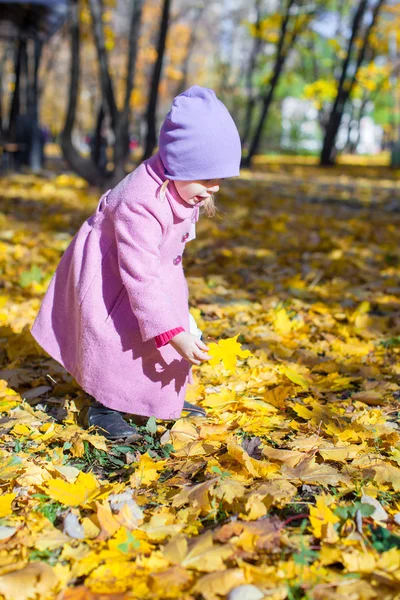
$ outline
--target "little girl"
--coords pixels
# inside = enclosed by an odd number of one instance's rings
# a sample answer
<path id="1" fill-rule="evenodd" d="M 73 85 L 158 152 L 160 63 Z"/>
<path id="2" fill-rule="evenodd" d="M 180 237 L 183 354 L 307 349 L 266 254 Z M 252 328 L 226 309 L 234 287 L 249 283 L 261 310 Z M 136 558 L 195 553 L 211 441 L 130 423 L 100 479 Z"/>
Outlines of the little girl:
<path id="1" fill-rule="evenodd" d="M 226 108 L 211 89 L 194 86 L 175 98 L 161 129 L 158 153 L 143 163 L 100 199 L 96 212 L 83 224 L 63 256 L 52 280 L 32 329 L 32 334 L 41 346 L 68 371 L 94 400 L 89 410 L 89 425 L 97 425 L 109 439 L 127 438 L 137 432 L 123 418 L 122 413 L 165 419 L 179 419 L 182 408 L 195 415 L 196 407 L 183 401 L 191 367 L 208 359 L 207 347 L 196 334 L 190 333 L 187 285 L 182 266 L 182 256 L 186 243 L 195 237 L 195 225 L 201 204 L 212 208 L 212 194 L 218 191 L 220 179 L 238 175 L 241 156 L 240 140 L 235 124 Z"/>

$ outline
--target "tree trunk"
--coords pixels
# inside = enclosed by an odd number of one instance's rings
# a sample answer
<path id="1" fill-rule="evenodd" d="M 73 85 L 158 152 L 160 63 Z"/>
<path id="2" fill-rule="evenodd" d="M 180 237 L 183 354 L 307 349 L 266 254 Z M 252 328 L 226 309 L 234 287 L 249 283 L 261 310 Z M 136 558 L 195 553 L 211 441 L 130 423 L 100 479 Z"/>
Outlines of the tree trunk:
<path id="1" fill-rule="evenodd" d="M 106 173 L 106 165 L 103 159 L 104 155 L 103 152 L 105 144 L 106 147 L 106 142 L 102 134 L 103 125 L 105 117 L 105 111 L 102 103 L 98 112 L 96 120 L 96 124 L 93 137 L 90 141 L 91 159 L 96 166 L 99 170 L 105 177 Z"/>
<path id="2" fill-rule="evenodd" d="M 61 146 L 64 158 L 72 169 L 92 185 L 100 185 L 102 181 L 102 175 L 92 161 L 84 158 L 77 152 L 72 142 L 72 132 L 75 120 L 79 89 L 80 67 L 80 43 L 79 20 L 79 0 L 72 0 L 70 8 L 71 57 L 69 95 L 66 119 L 63 130 L 61 134 Z"/>
<path id="3" fill-rule="evenodd" d="M 151 86 L 146 116 L 147 131 L 144 154 L 142 160 L 149 158 L 152 154 L 157 142 L 156 127 L 156 114 L 158 95 L 158 91 L 161 74 L 169 23 L 170 5 L 172 0 L 164 0 L 163 7 L 162 17 L 160 25 L 159 36 L 157 47 L 157 58 L 155 63 L 151 80 Z"/>
<path id="4" fill-rule="evenodd" d="M 5 129 L 4 116 L 3 93 L 4 71 L 8 52 L 8 48 L 5 48 L 0 61 L 0 139 L 4 138 Z"/>
<path id="5" fill-rule="evenodd" d="M 280 32 L 272 78 L 269 83 L 264 96 L 261 114 L 252 140 L 250 144 L 248 154 L 242 162 L 242 166 L 250 168 L 252 159 L 259 147 L 265 122 L 273 99 L 276 88 L 289 51 L 293 45 L 298 33 L 293 33 L 290 41 L 285 48 L 286 37 L 290 16 L 290 11 L 295 2 L 293 0 L 289 0 L 282 22 Z"/>
<path id="6" fill-rule="evenodd" d="M 2 142 L 4 137 L 3 120 L 3 92 L 2 79 L 3 81 L 2 73 L 0 73 L 0 139 Z"/>
<path id="7" fill-rule="evenodd" d="M 324 166 L 330 166 L 334 164 L 336 150 L 335 145 L 345 106 L 355 84 L 359 68 L 363 62 L 368 45 L 370 33 L 375 24 L 384 0 L 379 0 L 374 9 L 371 21 L 364 36 L 363 42 L 358 54 L 354 71 L 350 81 L 347 76 L 353 50 L 363 19 L 368 8 L 368 0 L 360 0 L 358 7 L 353 20 L 351 34 L 346 55 L 343 62 L 341 76 L 338 85 L 337 95 L 334 102 L 327 125 L 320 160 L 320 164 Z"/>
<path id="8" fill-rule="evenodd" d="M 16 141 L 16 120 L 20 110 L 20 99 L 21 77 L 22 66 L 23 48 L 26 42 L 21 40 L 18 44 L 18 48 L 16 53 L 14 70 L 15 76 L 15 82 L 14 91 L 11 103 L 8 126 L 8 139 L 11 143 Z"/>
<path id="9" fill-rule="evenodd" d="M 73 0 L 71 7 L 71 75 L 69 99 L 67 116 L 61 140 L 64 157 L 72 168 L 92 185 L 104 186 L 106 184 L 111 187 L 120 181 L 125 175 L 125 164 L 129 151 L 129 128 L 130 100 L 133 86 L 142 11 L 144 0 L 136 0 L 133 6 L 130 31 L 125 100 L 123 110 L 119 112 L 115 100 L 111 77 L 109 72 L 107 52 L 105 46 L 102 19 L 102 7 L 99 0 L 90 0 L 95 38 L 99 61 L 102 96 L 102 110 L 108 109 L 111 116 L 111 125 L 115 135 L 114 156 L 114 169 L 112 173 L 107 173 L 91 160 L 83 158 L 74 148 L 72 142 L 72 131 L 75 119 L 77 105 L 80 70 L 80 45 L 78 0 Z M 96 157 L 101 145 L 95 143 L 94 156 Z M 99 121 L 97 127 L 102 127 Z"/>
<path id="10" fill-rule="evenodd" d="M 4 72 L 7 60 L 9 53 L 9 48 L 7 45 L 4 49 L 0 60 L 0 138 L 2 139 L 5 137 L 6 129 L 4 107 L 5 109 L 4 102 L 4 94 L 3 96 L 4 91 L 3 87 L 4 77 Z"/>
<path id="11" fill-rule="evenodd" d="M 140 32 L 144 0 L 135 0 L 132 11 L 130 24 L 127 75 L 124 104 L 122 112 L 119 114 L 115 131 L 114 164 L 114 171 L 112 181 L 118 181 L 125 176 L 125 164 L 129 155 L 129 129 L 130 101 L 134 84 Z"/>
<path id="12" fill-rule="evenodd" d="M 345 152 L 349 152 L 351 155 L 350 149 L 352 142 L 352 134 L 354 130 L 354 124 L 357 120 L 355 115 L 354 114 L 354 104 L 351 104 L 350 108 L 349 117 L 349 125 L 347 133 L 347 137 L 346 141 L 341 150 L 341 151 Z"/>
<path id="13" fill-rule="evenodd" d="M 95 40 L 95 44 L 98 56 L 100 74 L 100 78 L 103 100 L 107 107 L 110 115 L 113 129 L 115 130 L 116 124 L 118 117 L 118 110 L 115 97 L 112 80 L 110 74 L 108 62 L 108 56 L 105 41 L 102 16 L 103 12 L 102 6 L 100 0 L 89 0 L 89 4 L 93 23 L 93 32 Z"/>
<path id="14" fill-rule="evenodd" d="M 57 60 L 62 45 L 68 32 L 67 24 L 65 24 L 62 29 L 60 33 L 55 37 L 55 43 L 51 47 L 51 53 L 48 57 L 47 61 L 42 70 L 41 75 L 41 81 L 39 81 L 39 85 L 38 92 L 39 100 L 43 96 L 46 85 L 50 79 L 50 74 Z"/>
<path id="15" fill-rule="evenodd" d="M 187 89 L 188 83 L 187 83 L 189 71 L 189 67 L 190 61 L 195 44 L 196 40 L 196 35 L 197 31 L 196 27 L 200 20 L 201 16 L 205 9 L 205 5 L 198 7 L 193 20 L 193 24 L 188 44 L 186 53 L 182 67 L 182 78 L 179 83 L 176 91 L 175 95 L 179 95 Z"/>
<path id="16" fill-rule="evenodd" d="M 261 30 L 261 4 L 262 0 L 256 0 L 255 6 L 256 10 L 256 24 L 255 22 L 256 33 L 246 75 L 246 86 L 247 100 L 246 113 L 243 134 L 241 141 L 243 147 L 245 146 L 250 135 L 253 118 L 254 109 L 256 105 L 256 99 L 254 96 L 253 78 L 257 63 L 258 56 L 262 47 L 263 42 L 260 36 Z"/>
<path id="17" fill-rule="evenodd" d="M 39 97 L 38 74 L 42 52 L 42 43 L 38 40 L 32 40 L 33 51 L 31 52 L 30 59 L 33 64 L 33 69 L 31 69 L 31 77 L 27 76 L 28 90 L 27 112 L 31 120 L 31 136 L 29 154 L 29 165 L 33 172 L 38 172 L 42 167 L 44 158 L 43 151 L 43 143 L 42 135 L 39 123 Z"/>

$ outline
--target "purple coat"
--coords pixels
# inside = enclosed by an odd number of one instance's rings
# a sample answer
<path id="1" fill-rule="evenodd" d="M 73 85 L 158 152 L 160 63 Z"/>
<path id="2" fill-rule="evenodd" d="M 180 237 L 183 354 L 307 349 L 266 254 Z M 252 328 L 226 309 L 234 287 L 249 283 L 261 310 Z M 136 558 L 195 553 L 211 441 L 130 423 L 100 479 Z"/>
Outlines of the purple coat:
<path id="1" fill-rule="evenodd" d="M 157 350 L 154 337 L 179 326 L 189 332 L 188 290 L 182 266 L 182 255 L 198 210 L 181 199 L 171 183 L 163 200 L 159 193 L 165 177 L 163 165 L 157 153 L 101 198 L 96 212 L 83 224 L 63 256 L 48 289 L 31 332 L 41 346 L 71 373 L 84 390 L 106 406 L 119 411 L 165 419 L 178 418 L 181 411 L 191 366 L 169 344 Z"/>

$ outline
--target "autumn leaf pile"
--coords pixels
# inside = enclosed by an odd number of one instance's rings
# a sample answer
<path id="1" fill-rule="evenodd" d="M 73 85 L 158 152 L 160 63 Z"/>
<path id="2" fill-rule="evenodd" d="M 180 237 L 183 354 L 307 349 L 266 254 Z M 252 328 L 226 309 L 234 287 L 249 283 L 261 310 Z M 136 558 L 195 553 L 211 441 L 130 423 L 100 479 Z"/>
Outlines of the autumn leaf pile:
<path id="1" fill-rule="evenodd" d="M 192 311 L 216 360 L 195 369 L 195 381 L 187 396 L 208 410 L 208 419 L 182 419 L 172 424 L 150 420 L 140 426 L 141 440 L 112 445 L 95 432 L 83 428 L 88 398 L 65 371 L 41 351 L 28 332 L 52 273 L 75 231 L 96 205 L 98 193 L 88 191 L 79 179 L 65 175 L 45 179 L 20 175 L 3 179 L 0 209 L 0 394 L 2 443 L 0 453 L 0 597 L 6 600 L 119 598 L 206 600 L 298 599 L 400 599 L 400 362 L 400 213 L 385 208 L 399 194 L 396 179 L 386 174 L 366 186 L 355 177 L 347 177 L 352 202 L 318 202 L 317 168 L 309 181 L 306 168 L 295 181 L 282 170 L 275 177 L 261 174 L 226 183 L 217 218 L 201 220 L 196 241 L 188 245 L 185 266 L 191 292 Z M 340 198 L 341 177 L 332 174 L 328 196 Z M 239 358 L 222 345 L 213 343 L 235 337 Z M 375 204 L 373 189 L 385 189 L 388 201 Z"/>

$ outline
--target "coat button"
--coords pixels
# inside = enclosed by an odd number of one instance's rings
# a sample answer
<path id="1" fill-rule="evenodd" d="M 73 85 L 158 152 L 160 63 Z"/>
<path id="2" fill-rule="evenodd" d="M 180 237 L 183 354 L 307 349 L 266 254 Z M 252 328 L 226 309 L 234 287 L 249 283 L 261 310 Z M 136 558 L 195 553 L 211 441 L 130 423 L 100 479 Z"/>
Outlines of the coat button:
<path id="1" fill-rule="evenodd" d="M 181 263 L 182 259 L 181 255 L 177 255 L 173 260 L 173 264 L 175 265 L 179 265 Z"/>
<path id="2" fill-rule="evenodd" d="M 187 231 L 182 237 L 181 239 L 182 243 L 187 242 L 185 241 L 189 238 L 189 234 Z"/>

